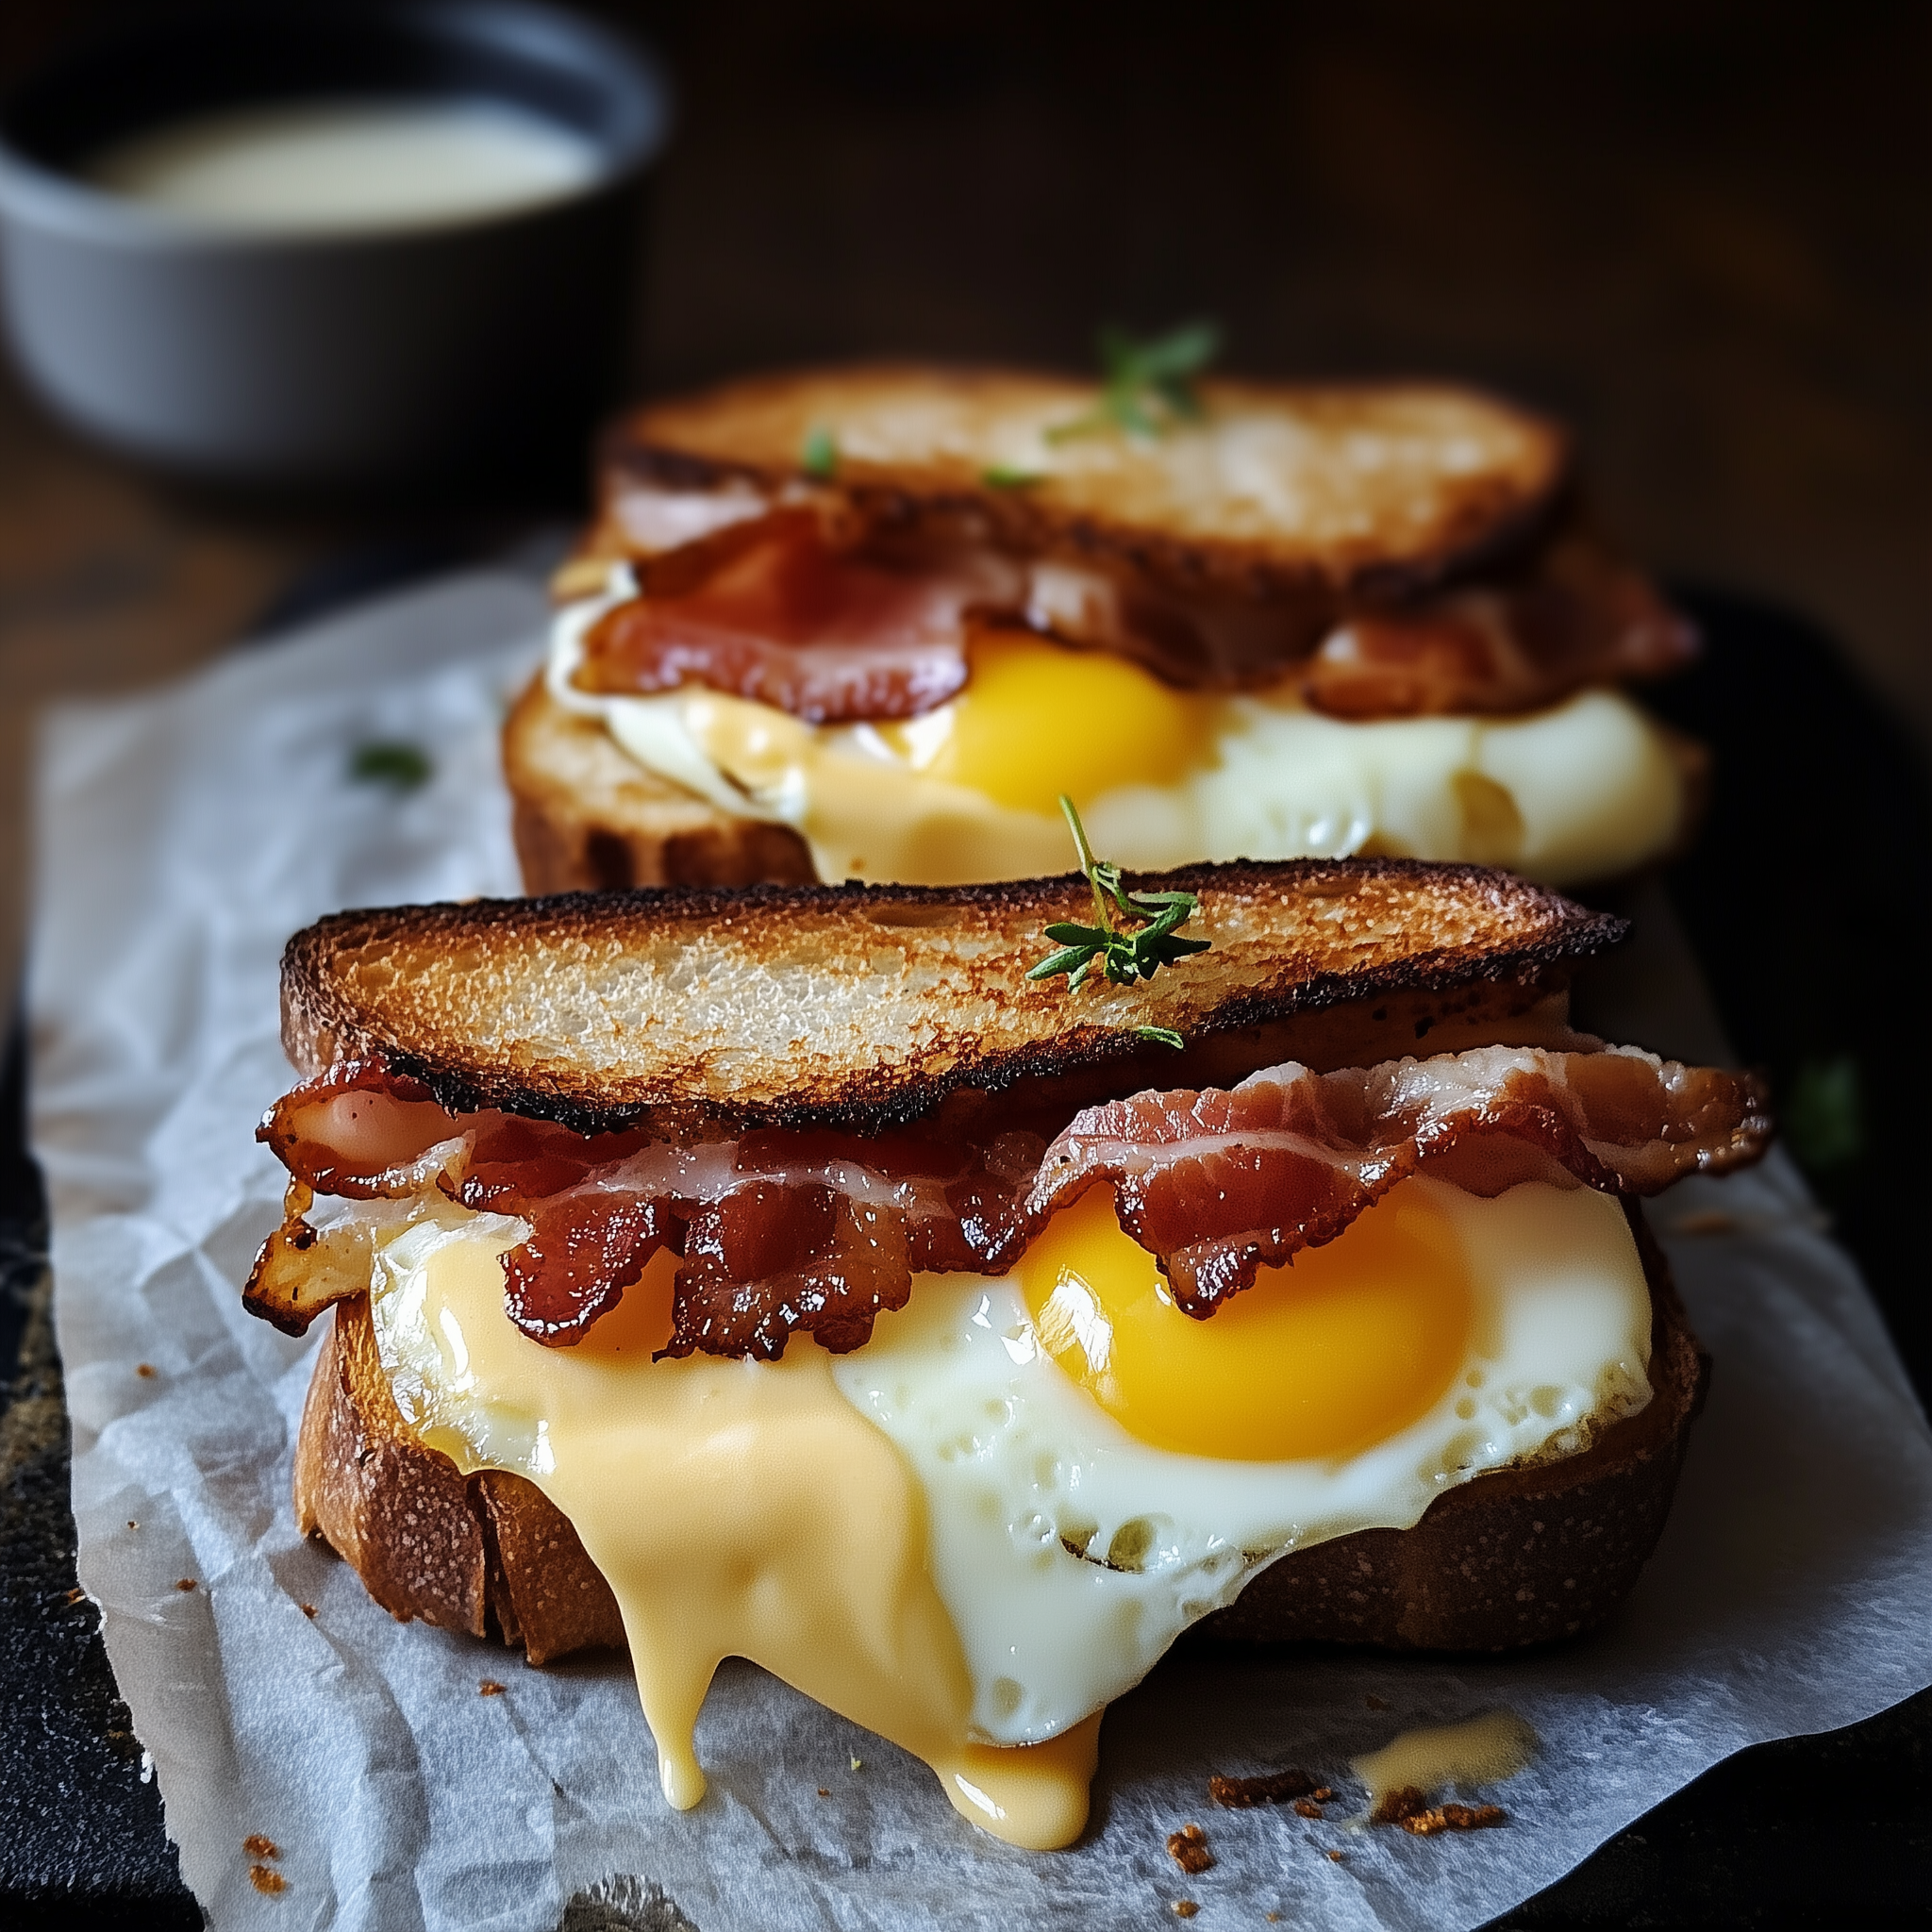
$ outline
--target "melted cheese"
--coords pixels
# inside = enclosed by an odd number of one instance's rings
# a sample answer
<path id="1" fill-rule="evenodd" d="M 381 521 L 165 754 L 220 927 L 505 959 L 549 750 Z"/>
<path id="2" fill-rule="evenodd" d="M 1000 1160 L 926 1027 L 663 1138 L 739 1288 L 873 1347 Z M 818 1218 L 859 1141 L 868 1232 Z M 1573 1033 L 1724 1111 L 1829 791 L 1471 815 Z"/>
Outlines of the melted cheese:
<path id="1" fill-rule="evenodd" d="M 1534 1757 L 1540 1742 L 1533 1728 L 1516 1713 L 1501 1708 L 1458 1724 L 1417 1728 L 1401 1734 L 1384 1748 L 1353 1759 L 1352 1769 L 1367 1788 L 1371 1811 L 1392 1791 L 1413 1788 L 1431 1797 L 1452 1787 L 1465 1790 L 1506 1781 L 1524 1769 Z"/>
<path id="2" fill-rule="evenodd" d="M 618 1600 L 667 1799 L 681 1809 L 698 1803 L 706 1786 L 691 1745 L 695 1719 L 719 1661 L 746 1656 L 821 1703 L 923 1757 L 965 1817 L 1016 1844 L 1045 1850 L 1071 1842 L 1084 1825 L 1100 1716 L 1037 1749 L 996 1749 L 969 1736 L 972 1685 L 954 1627 L 926 1571 L 926 1515 L 920 1487 L 892 1444 L 839 1395 L 823 1351 L 796 1338 L 782 1362 L 649 1359 L 669 1335 L 669 1256 L 575 1349 L 545 1349 L 519 1333 L 505 1316 L 499 1255 L 526 1232 L 515 1219 L 435 1209 L 379 1249 L 375 1307 L 378 1341 L 400 1408 L 424 1440 L 465 1469 L 508 1468 L 536 1483 L 570 1521 Z"/>
<path id="3" fill-rule="evenodd" d="M 974 678 L 953 701 L 901 724 L 810 725 L 773 708 L 690 685 L 654 697 L 591 696 L 571 682 L 586 629 L 629 591 L 624 574 L 609 592 L 561 611 L 553 633 L 548 687 L 559 705 L 602 718 L 615 741 L 641 765 L 735 815 L 791 824 L 806 840 L 822 878 L 948 885 L 1057 873 L 1066 866 L 1066 835 L 1054 805 L 1061 790 L 1075 797 L 1096 849 L 1132 869 L 1158 870 L 1201 860 L 1374 855 L 1499 864 L 1555 884 L 1615 875 L 1657 856 L 1677 839 L 1686 805 L 1683 780 L 1661 731 L 1619 692 L 1588 689 L 1543 711 L 1517 716 L 1449 716 L 1352 722 L 1310 710 L 1290 691 L 1233 697 L 1177 692 L 1119 658 L 1008 634 L 975 644 Z"/>
<path id="4" fill-rule="evenodd" d="M 960 1813 L 1016 1843 L 1048 1848 L 1082 1829 L 1102 1708 L 1139 1681 L 1179 1636 L 1282 1553 L 1365 1527 L 1411 1525 L 1444 1489 L 1522 1457 L 1574 1453 L 1595 1422 L 1646 1402 L 1650 1297 L 1618 1204 L 1591 1191 L 1527 1184 L 1488 1202 L 1429 1179 L 1409 1179 L 1323 1254 L 1324 1265 L 1353 1257 L 1374 1305 L 1377 1272 L 1437 1250 L 1446 1283 L 1469 1300 L 1449 1351 L 1431 1350 L 1423 1414 L 1407 1394 L 1380 1407 L 1372 1445 L 1344 1454 L 1328 1418 L 1290 1459 L 1264 1460 L 1214 1385 L 1234 1335 L 1256 1388 L 1274 1378 L 1291 1405 L 1311 1312 L 1291 1269 L 1203 1325 L 1169 1306 L 1145 1309 L 1120 1267 L 1121 1234 L 1070 1209 L 1027 1256 L 1058 1282 L 1072 1269 L 1096 1291 L 1085 1325 L 1028 1311 L 1049 1283 L 920 1275 L 908 1308 L 881 1319 L 871 1344 L 838 1358 L 795 1337 L 781 1362 L 651 1359 L 669 1333 L 672 1257 L 663 1255 L 577 1347 L 548 1350 L 517 1331 L 505 1313 L 499 1256 L 527 1231 L 518 1219 L 468 1212 L 431 1191 L 372 1224 L 375 1338 L 400 1409 L 425 1441 L 468 1469 L 505 1469 L 529 1478 L 568 1517 L 620 1604 L 667 1797 L 686 1807 L 703 1795 L 692 1726 L 718 1661 L 741 1655 L 931 1764 Z M 1133 1386 L 1095 1387 L 1135 1355 L 1174 1361 L 1198 1409 L 1187 1447 L 1162 1442 L 1163 1418 L 1141 1414 Z M 1324 1374 L 1349 1383 L 1389 1347 L 1389 1321 L 1321 1298 Z"/>

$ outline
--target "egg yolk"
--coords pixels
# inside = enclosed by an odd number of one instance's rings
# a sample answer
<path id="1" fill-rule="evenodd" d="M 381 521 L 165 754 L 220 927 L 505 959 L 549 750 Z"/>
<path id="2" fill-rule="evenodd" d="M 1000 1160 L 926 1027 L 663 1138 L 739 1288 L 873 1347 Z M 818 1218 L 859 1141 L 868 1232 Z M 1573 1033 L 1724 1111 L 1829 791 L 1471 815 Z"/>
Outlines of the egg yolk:
<path id="1" fill-rule="evenodd" d="M 1214 700 L 1172 689 L 1132 661 L 1096 651 L 1072 649 L 1027 633 L 990 628 L 975 629 L 969 642 L 969 683 L 956 699 L 914 720 L 878 726 L 882 738 L 917 771 L 975 791 L 1002 805 L 1052 815 L 1063 791 L 1081 803 L 1124 782 L 1169 783 L 1208 759 Z"/>
<path id="2" fill-rule="evenodd" d="M 1436 1405 L 1466 1359 L 1474 1312 L 1474 1286 L 1460 1241 L 1447 1220 L 1419 1192 L 1399 1186 L 1331 1243 L 1298 1254 L 1291 1265 L 1262 1268 L 1256 1284 L 1201 1322 L 1178 1309 L 1153 1257 L 1119 1228 L 1110 1188 L 1096 1187 L 1051 1221 L 1015 1270 L 1046 1352 L 1138 1439 L 1156 1447 L 1211 1457 L 1262 1461 L 1347 1457 L 1401 1431 Z"/>

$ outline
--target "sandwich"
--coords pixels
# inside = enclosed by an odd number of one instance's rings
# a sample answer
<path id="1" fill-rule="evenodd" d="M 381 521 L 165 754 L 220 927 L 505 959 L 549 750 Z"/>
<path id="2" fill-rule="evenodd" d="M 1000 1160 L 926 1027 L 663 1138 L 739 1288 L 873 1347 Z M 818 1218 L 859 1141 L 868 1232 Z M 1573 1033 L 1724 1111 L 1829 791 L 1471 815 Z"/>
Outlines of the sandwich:
<path id="1" fill-rule="evenodd" d="M 560 572 L 547 661 L 507 722 L 503 753 L 527 891 L 819 880 L 951 884 L 1035 876 L 1064 862 L 1056 797 L 1071 794 L 1102 849 L 1144 871 L 1237 858 L 1380 856 L 1496 864 L 1557 886 L 1613 879 L 1657 860 L 1684 841 L 1700 798 L 1701 755 L 1638 708 L 1624 687 L 1677 669 L 1695 648 L 1689 625 L 1591 533 L 1579 508 L 1567 440 L 1551 423 L 1476 392 L 1431 386 L 1304 387 L 1183 379 L 1168 343 L 1120 349 L 1107 384 L 1003 372 L 868 365 L 761 377 L 645 407 L 615 428 L 602 451 L 595 521 Z"/>
<path id="2" fill-rule="evenodd" d="M 293 1506 L 392 1613 L 524 1649 L 533 1665 L 594 1646 L 627 1646 L 671 1804 L 702 1798 L 692 1726 L 718 1662 L 741 1655 L 929 1764 L 964 1818 L 1020 1845 L 1052 1849 L 1082 1831 L 1102 1713 L 1191 1628 L 1240 1643 L 1320 1639 L 1422 1649 L 1506 1650 L 1593 1626 L 1630 1588 L 1660 1530 L 1708 1370 L 1636 1204 L 1680 1175 L 1754 1160 L 1771 1130 L 1757 1082 L 1574 1033 L 1568 984 L 1624 926 L 1505 873 L 1386 859 L 1206 866 L 1129 881 L 1109 867 L 1004 886 L 677 889 L 342 912 L 295 936 L 283 958 L 283 1040 L 301 1078 L 259 1129 L 289 1173 L 286 1213 L 249 1277 L 246 1307 L 294 1335 L 332 1308 L 298 1436 Z"/>

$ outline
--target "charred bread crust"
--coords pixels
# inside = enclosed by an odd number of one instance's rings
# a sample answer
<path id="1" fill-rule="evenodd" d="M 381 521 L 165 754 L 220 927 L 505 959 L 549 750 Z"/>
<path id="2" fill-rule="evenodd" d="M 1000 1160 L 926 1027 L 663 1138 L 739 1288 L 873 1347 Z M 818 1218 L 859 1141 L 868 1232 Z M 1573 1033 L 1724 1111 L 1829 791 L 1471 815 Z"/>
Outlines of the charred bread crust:
<path id="1" fill-rule="evenodd" d="M 808 848 L 792 828 L 730 814 L 644 770 L 614 742 L 600 720 L 565 710 L 551 697 L 540 672 L 512 710 L 503 732 L 503 765 L 513 806 L 512 833 L 526 891 L 537 894 L 654 886 L 809 882 L 816 878 Z"/>
<path id="2" fill-rule="evenodd" d="M 1441 1495 L 1413 1529 L 1368 1529 L 1289 1555 L 1254 1578 L 1236 1602 L 1195 1626 L 1199 1639 L 1243 1643 L 1325 1641 L 1435 1651 L 1495 1651 L 1579 1634 L 1603 1622 L 1629 1592 L 1662 1532 L 1695 1418 L 1707 1391 L 1711 1360 L 1691 1330 L 1664 1257 L 1637 1203 L 1624 1203 L 1653 1298 L 1650 1405 L 1605 1428 L 1580 1454 L 1557 1460 L 1492 1472 Z"/>
<path id="3" fill-rule="evenodd" d="M 1288 1555 L 1258 1574 L 1234 1604 L 1195 1627 L 1202 1638 L 1243 1644 L 1333 1641 L 1410 1651 L 1501 1651 L 1579 1634 L 1604 1620 L 1628 1592 L 1659 1537 L 1710 1370 L 1639 1208 L 1626 1204 L 1653 1296 L 1652 1401 L 1640 1414 L 1611 1423 L 1580 1453 L 1560 1460 L 1487 1473 L 1440 1496 L 1412 1529 L 1360 1531 Z M 444 1456 L 416 1441 L 395 1407 L 376 1354 L 367 1296 L 340 1306 L 314 1369 L 297 1449 L 295 1492 L 298 1524 L 342 1554 L 391 1614 L 522 1646 L 534 1664 L 625 1641 L 617 1603 L 565 1517 L 526 1479 L 496 1471 L 465 1478 Z"/>
<path id="4" fill-rule="evenodd" d="M 1171 1026 L 1201 1045 L 1337 1008 L 1489 986 L 1534 997 L 1625 937 L 1628 924 L 1497 870 L 1393 858 L 1199 865 L 1132 878 L 1136 889 L 1191 891 L 1203 901 L 1194 929 L 1218 945 L 1146 986 L 1084 988 L 1075 1007 L 1060 987 L 1026 980 L 1048 922 L 1090 917 L 1090 891 L 1082 875 L 958 888 L 808 885 L 658 889 L 347 912 L 328 917 L 292 938 L 282 958 L 283 1040 L 293 1064 L 310 1074 L 341 1058 L 379 1057 L 458 1111 L 491 1106 L 590 1131 L 648 1123 L 668 1133 L 821 1125 L 876 1132 L 925 1116 L 961 1088 L 999 1093 L 1020 1082 L 1100 1075 L 1124 1093 L 1142 1064 L 1158 1067 L 1161 1086 L 1186 1080 L 1186 1065 L 1135 1036 L 1136 1025 Z M 646 1009 L 640 988 L 666 956 L 705 968 L 709 1017 L 724 1008 L 724 978 L 736 974 L 729 1024 L 707 1017 L 711 1035 L 674 1034 L 672 999 Z M 817 992 L 814 1032 L 766 1042 L 755 1034 L 777 1000 L 775 975 L 792 971 L 831 974 L 843 989 L 837 1003 Z M 575 1000 L 569 1041 L 530 1049 L 475 1021 L 501 1008 L 507 985 L 554 1031 L 557 1013 Z M 591 1021 L 602 1029 L 595 1051 L 580 1044 Z"/>
<path id="5" fill-rule="evenodd" d="M 1071 422 L 1092 409 L 1100 394 L 1094 383 L 1010 370 L 882 363 L 766 374 L 650 405 L 614 426 L 602 446 L 606 519 L 590 548 L 621 556 L 625 540 L 611 505 L 628 478 L 680 491 L 748 485 L 766 494 L 805 487 L 875 528 L 977 537 L 1023 555 L 1053 556 L 1133 571 L 1175 591 L 1303 607 L 1316 624 L 1351 603 L 1395 601 L 1525 555 L 1551 530 L 1565 508 L 1572 471 L 1570 441 L 1556 424 L 1472 389 L 1420 383 L 1303 386 L 1208 380 L 1199 390 L 1209 427 L 1147 442 L 1104 435 L 1063 443 L 1051 474 L 1024 489 L 989 483 L 988 472 L 1009 462 L 1012 435 Z M 1180 454 L 1219 419 L 1292 423 L 1302 445 L 1332 441 L 1337 457 L 1298 477 L 1297 512 L 1269 515 L 1249 496 L 1224 502 Z M 1325 479 L 1346 472 L 1345 448 L 1359 438 L 1395 447 L 1404 440 L 1483 452 L 1475 463 L 1409 466 L 1321 526 Z M 839 458 L 832 477 L 807 474 L 802 452 L 814 430 L 831 435 Z"/>

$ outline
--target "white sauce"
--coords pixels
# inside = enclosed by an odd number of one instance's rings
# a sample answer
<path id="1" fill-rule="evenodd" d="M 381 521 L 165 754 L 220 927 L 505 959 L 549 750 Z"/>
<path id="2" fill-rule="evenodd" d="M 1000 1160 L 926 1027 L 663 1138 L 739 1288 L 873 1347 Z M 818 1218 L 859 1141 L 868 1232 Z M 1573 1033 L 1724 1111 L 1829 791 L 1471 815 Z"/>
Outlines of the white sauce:
<path id="1" fill-rule="evenodd" d="M 557 123 L 504 104 L 478 101 L 345 98 L 239 108 L 176 122 L 111 146 L 90 162 L 85 176 L 95 186 L 224 230 L 316 232 L 397 229 L 483 218 L 566 198 L 594 179 L 601 158 L 591 142 Z"/>

